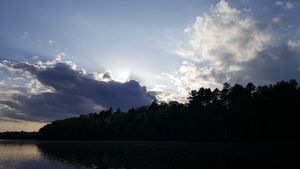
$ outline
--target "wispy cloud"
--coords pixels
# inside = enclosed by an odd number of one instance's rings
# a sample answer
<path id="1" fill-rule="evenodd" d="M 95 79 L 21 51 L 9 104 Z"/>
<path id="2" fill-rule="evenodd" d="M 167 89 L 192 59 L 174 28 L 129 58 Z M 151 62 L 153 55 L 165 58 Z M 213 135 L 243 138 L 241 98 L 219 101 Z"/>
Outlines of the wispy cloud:
<path id="1" fill-rule="evenodd" d="M 281 1 L 277 1 L 276 0 L 275 5 L 282 7 L 283 9 L 291 11 L 295 9 L 296 7 L 292 2 L 288 1 L 285 2 Z"/>

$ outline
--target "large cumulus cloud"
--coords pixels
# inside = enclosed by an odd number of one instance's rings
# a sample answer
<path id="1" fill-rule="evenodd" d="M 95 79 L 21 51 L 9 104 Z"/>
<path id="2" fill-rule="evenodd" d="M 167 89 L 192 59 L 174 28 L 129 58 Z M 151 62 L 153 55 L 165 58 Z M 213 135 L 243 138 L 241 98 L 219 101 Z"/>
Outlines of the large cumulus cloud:
<path id="1" fill-rule="evenodd" d="M 210 61 L 211 64 L 217 65 L 234 64 L 248 61 L 255 58 L 256 54 L 263 49 L 265 44 L 270 40 L 271 36 L 264 24 L 258 22 L 249 16 L 242 17 L 241 12 L 237 9 L 233 8 L 226 2 L 222 0 L 212 9 L 211 13 L 196 17 L 196 19 L 193 25 L 185 29 L 185 31 L 189 37 L 189 44 L 190 48 L 188 57 L 190 57 L 198 62 L 205 61 Z M 180 53 L 180 49 L 178 53 L 184 56 L 184 53 Z"/>
<path id="2" fill-rule="evenodd" d="M 125 110 L 132 108 L 150 104 L 154 98 L 147 90 L 147 89 L 138 82 L 134 80 L 130 80 L 126 82 L 121 82 L 114 80 L 109 72 L 99 73 L 87 73 L 84 69 L 80 69 L 74 64 L 70 62 L 65 62 L 58 59 L 50 61 L 32 63 L 22 62 L 22 63 L 7 61 L 3 61 L 0 66 L 12 72 L 18 73 L 29 79 L 31 85 L 14 87 L 3 84 L 0 86 L 10 90 L 1 90 L 1 95 L 7 95 L 0 99 L 0 103 L 3 107 L 0 107 L 1 116 L 8 117 L 14 119 L 20 119 L 38 121 L 50 121 L 56 119 L 68 117 L 80 114 L 98 111 L 109 107 L 118 108 Z"/>
<path id="3" fill-rule="evenodd" d="M 273 83 L 282 80 L 287 80 L 292 78 L 300 80 L 300 44 L 297 36 L 291 37 L 285 37 L 286 32 L 278 31 L 274 30 L 271 25 L 260 21 L 239 10 L 233 7 L 224 0 L 220 0 L 209 12 L 195 18 L 195 22 L 184 30 L 188 38 L 188 42 L 184 44 L 182 48 L 174 51 L 179 55 L 190 60 L 184 61 L 178 70 L 175 74 L 163 74 L 163 76 L 169 78 L 173 83 L 177 89 L 177 93 L 173 94 L 182 101 L 184 101 L 189 91 L 201 87 L 220 88 L 224 82 L 237 83 L 244 83 L 252 82 L 259 84 Z M 295 31 L 294 35 L 297 35 Z"/>

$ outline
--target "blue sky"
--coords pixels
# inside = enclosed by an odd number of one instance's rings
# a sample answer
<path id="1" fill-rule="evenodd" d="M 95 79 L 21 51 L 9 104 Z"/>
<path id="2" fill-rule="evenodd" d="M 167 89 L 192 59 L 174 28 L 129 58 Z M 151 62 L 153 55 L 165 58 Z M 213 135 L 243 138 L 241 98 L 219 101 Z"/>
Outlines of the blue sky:
<path id="1" fill-rule="evenodd" d="M 87 1 L 55 0 L 47 1 L 29 0 L 25 1 L 3 0 L 0 6 L 0 83 L 1 87 L 0 108 L 0 120 L 4 125 L 0 126 L 0 130 L 35 130 L 47 122 L 57 119 L 100 110 L 111 106 L 125 109 L 150 104 L 154 97 L 165 101 L 176 100 L 184 102 L 189 91 L 203 86 L 212 88 L 219 87 L 225 82 L 244 84 L 251 81 L 257 84 L 267 84 L 282 80 L 295 79 L 300 80 L 300 56 L 300 37 L 299 2 L 292 0 L 286 1 L 262 0 L 258 1 L 246 0 L 209 0 L 205 1 L 193 0 L 168 0 L 162 1 L 130 0 L 126 1 L 116 0 L 91 0 Z M 78 104 L 78 108 L 72 109 L 66 108 L 71 105 L 67 98 Z M 140 100 L 134 104 L 121 96 L 129 97 L 133 100 Z M 78 89 L 86 90 L 82 87 L 90 88 L 84 92 L 78 92 Z M 56 104 L 57 99 L 61 101 L 62 105 Z M 120 96 L 115 91 L 119 92 Z"/>
<path id="2" fill-rule="evenodd" d="M 190 1 L 172 2 L 162 1 L 54 1 L 48 2 L 30 1 L 18 2 L 18 5 L 11 1 L 7 1 L 8 3 L 1 5 L 1 16 L 2 26 L 1 30 L 2 48 L 6 49 L 10 56 L 12 52 L 16 58 L 27 58 L 31 55 L 36 55 L 42 57 L 51 57 L 56 54 L 62 52 L 74 57 L 74 61 L 88 69 L 95 70 L 103 70 L 103 67 L 111 69 L 117 69 L 116 60 L 121 61 L 126 63 L 126 67 L 141 67 L 148 69 L 149 72 L 156 71 L 148 64 L 158 64 L 162 61 L 168 61 L 171 59 L 178 59 L 167 49 L 174 39 L 183 36 L 182 31 L 186 26 L 193 22 L 195 16 L 199 14 L 199 10 L 196 6 L 202 7 L 202 5 L 208 5 Z M 158 67 L 157 73 L 163 70 L 173 69 L 168 65 Z M 144 66 L 140 66 L 135 63 L 128 63 L 133 59 Z"/>

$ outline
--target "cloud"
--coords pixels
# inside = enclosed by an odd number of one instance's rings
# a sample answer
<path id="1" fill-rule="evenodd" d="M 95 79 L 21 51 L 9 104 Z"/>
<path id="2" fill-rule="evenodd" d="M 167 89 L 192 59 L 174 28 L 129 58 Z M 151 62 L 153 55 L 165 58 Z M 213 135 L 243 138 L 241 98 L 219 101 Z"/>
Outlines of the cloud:
<path id="1" fill-rule="evenodd" d="M 197 17 L 193 25 L 185 29 L 185 31 L 189 38 L 188 48 L 176 51 L 176 53 L 183 57 L 191 59 L 203 66 L 199 66 L 194 63 L 183 62 L 182 66 L 179 69 L 176 76 L 169 77 L 177 88 L 179 93 L 186 96 L 189 91 L 201 87 L 199 86 L 210 87 L 220 87 L 222 83 L 230 80 L 232 72 L 238 71 L 241 69 L 241 65 L 254 59 L 260 51 L 262 51 L 267 43 L 271 40 L 271 36 L 266 26 L 250 17 L 251 16 L 242 17 L 239 10 L 230 6 L 226 1 L 222 0 L 209 12 Z"/>
<path id="2" fill-rule="evenodd" d="M 272 83 L 283 80 L 295 79 L 300 80 L 300 45 L 294 46 L 297 41 L 283 41 L 278 44 L 268 48 L 260 52 L 255 59 L 242 65 L 242 70 L 232 73 L 231 78 L 231 83 L 239 82 L 244 84 L 247 82 L 254 82 L 260 84 Z"/>
<path id="3" fill-rule="evenodd" d="M 291 11 L 295 9 L 295 5 L 291 2 L 290 1 L 284 2 L 280 1 L 276 1 L 275 4 L 276 5 L 282 7 L 283 9 Z"/>
<path id="4" fill-rule="evenodd" d="M 211 11 L 200 16 L 196 17 L 194 24 L 184 30 L 188 37 L 188 42 L 182 45 L 185 47 L 174 51 L 180 56 L 189 59 L 189 61 L 184 61 L 175 74 L 162 74 L 163 78 L 169 79 L 173 85 L 177 88 L 177 92 L 173 96 L 182 101 L 185 101 L 187 95 L 190 90 L 198 89 L 201 87 L 211 87 L 209 88 L 222 87 L 222 83 L 229 82 L 234 84 L 239 83 L 244 84 L 250 82 L 260 84 L 273 83 L 280 80 L 287 80 L 292 78 L 300 80 L 300 46 L 299 40 L 289 40 L 285 37 L 281 37 L 281 33 L 274 31 L 265 23 L 260 22 L 252 17 L 235 8 L 231 6 L 225 1 L 221 0 L 217 5 L 213 7 Z M 276 18 L 272 20 L 278 24 L 283 20 L 280 18 Z"/>
<path id="5" fill-rule="evenodd" d="M 278 25 L 283 25 L 284 20 L 283 17 L 284 16 L 279 15 L 277 16 L 275 16 L 272 20 L 272 22 Z"/>
<path id="6" fill-rule="evenodd" d="M 159 92 L 155 94 L 158 95 L 158 98 L 165 101 L 169 101 L 176 100 L 180 102 L 185 102 L 188 96 L 188 93 L 192 90 L 199 89 L 199 87 L 215 88 L 219 88 L 221 87 L 223 82 L 228 80 L 228 75 L 225 73 L 221 73 L 221 71 L 219 71 L 217 67 L 208 66 L 202 67 L 197 66 L 197 64 L 184 61 L 175 75 L 165 73 L 161 75 L 163 77 L 161 78 L 169 79 L 177 89 L 177 92 L 173 93 Z"/>
<path id="7" fill-rule="evenodd" d="M 131 80 L 124 82 L 119 82 L 113 79 L 110 70 L 103 73 L 88 73 L 83 69 L 79 69 L 74 63 L 62 61 L 58 58 L 53 60 L 43 62 L 39 61 L 35 63 L 19 62 L 3 61 L 1 65 L 8 70 L 13 72 L 17 72 L 29 78 L 29 82 L 23 87 L 19 87 L 15 89 L 11 86 L 5 85 L 0 86 L 10 89 L 7 91 L 1 90 L 1 95 L 6 95 L 6 97 L 0 98 L 0 104 L 7 106 L 0 109 L 2 116 L 17 119 L 39 121 L 49 121 L 85 113 L 89 113 L 102 110 L 102 109 L 111 107 L 126 110 L 132 108 L 150 104 L 155 97 L 149 93 L 145 87 L 135 80 Z M 18 92 L 10 92 L 12 91 L 20 91 Z"/>
<path id="8" fill-rule="evenodd" d="M 255 58 L 256 54 L 264 48 L 264 46 L 271 38 L 265 25 L 256 21 L 250 17 L 241 17 L 241 11 L 231 7 L 225 0 L 221 0 L 209 14 L 205 14 L 197 17 L 193 25 L 185 29 L 185 31 L 190 38 L 189 42 L 190 46 L 190 50 L 184 49 L 185 53 L 189 53 L 191 58 L 198 62 L 205 61 L 209 61 L 214 64 L 224 64 L 224 61 L 229 64 L 245 62 Z"/>

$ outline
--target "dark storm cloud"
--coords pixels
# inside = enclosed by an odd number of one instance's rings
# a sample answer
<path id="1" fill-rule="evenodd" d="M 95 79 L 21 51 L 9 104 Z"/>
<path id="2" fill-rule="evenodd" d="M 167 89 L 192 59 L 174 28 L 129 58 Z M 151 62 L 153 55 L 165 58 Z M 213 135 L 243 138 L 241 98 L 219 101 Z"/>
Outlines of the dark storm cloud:
<path id="1" fill-rule="evenodd" d="M 107 81 L 109 82 L 95 80 L 88 77 L 72 69 L 67 65 L 63 63 L 58 63 L 55 67 L 40 71 L 36 73 L 36 77 L 41 83 L 52 87 L 58 92 L 70 95 L 77 95 L 92 99 L 97 103 L 105 107 L 119 107 L 125 109 L 130 109 L 128 108 L 149 104 L 153 98 L 147 91 L 146 88 L 141 86 L 137 81 L 133 80 L 123 83 L 115 81 Z"/>
<path id="2" fill-rule="evenodd" d="M 71 95 L 60 93 L 41 93 L 43 94 L 27 96 L 29 95 L 17 95 L 12 99 L 19 101 L 19 105 L 18 103 L 17 106 L 9 106 L 17 110 L 21 113 L 17 113 L 6 112 L 7 116 L 11 118 L 16 119 L 39 121 L 41 120 L 46 121 L 50 121 L 63 118 L 70 117 L 80 114 L 89 113 L 96 111 L 98 111 L 95 103 L 91 99 L 76 95 L 73 96 Z"/>
<path id="3" fill-rule="evenodd" d="M 150 104 L 154 98 L 143 85 L 142 87 L 139 82 L 132 80 L 123 83 L 114 80 L 106 81 L 97 80 L 91 77 L 90 74 L 84 73 L 83 70 L 75 69 L 72 64 L 61 62 L 52 63 L 47 65 L 46 62 L 43 64 L 20 63 L 6 64 L 6 66 L 14 70 L 29 73 L 32 78 L 38 80 L 42 85 L 52 89 L 54 92 L 47 92 L 29 95 L 15 94 L 11 96 L 12 101 L 6 102 L 2 101 L 1 104 L 7 105 L 11 110 L 7 109 L 5 114 L 9 117 L 13 118 L 29 120 L 43 120 L 47 121 L 76 115 L 98 111 L 102 109 L 111 107 L 116 108 L 120 108 L 123 110 L 127 110 L 131 108 Z M 106 73 L 104 73 L 104 79 L 108 80 Z"/>

